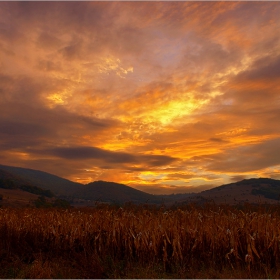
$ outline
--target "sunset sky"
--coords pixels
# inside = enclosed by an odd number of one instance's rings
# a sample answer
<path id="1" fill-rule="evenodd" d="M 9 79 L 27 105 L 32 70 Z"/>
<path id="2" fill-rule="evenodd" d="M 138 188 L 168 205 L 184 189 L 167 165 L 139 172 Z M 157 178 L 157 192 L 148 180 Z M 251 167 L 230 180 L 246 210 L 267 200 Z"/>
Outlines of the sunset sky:
<path id="1" fill-rule="evenodd" d="M 16 166 L 41 170 L 81 183 L 102 180 L 118 182 L 154 194 L 195 192 L 250 177 L 267 177 L 280 179 L 280 2 L 265 2 L 0 2 L 0 164 Z"/>

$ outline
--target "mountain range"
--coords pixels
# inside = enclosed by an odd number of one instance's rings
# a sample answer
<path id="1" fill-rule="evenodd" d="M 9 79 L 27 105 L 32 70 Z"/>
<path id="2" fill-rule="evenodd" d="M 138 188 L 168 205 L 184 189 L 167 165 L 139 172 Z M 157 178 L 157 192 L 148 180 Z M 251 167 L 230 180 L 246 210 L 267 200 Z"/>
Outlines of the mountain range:
<path id="1" fill-rule="evenodd" d="M 112 203 L 121 204 L 126 202 L 139 203 L 150 203 L 171 205 L 175 203 L 180 205 L 191 203 L 203 203 L 207 201 L 213 201 L 217 203 L 237 204 L 246 202 L 253 203 L 278 203 L 280 195 L 280 180 L 276 180 L 268 178 L 257 178 L 247 179 L 234 183 L 224 185 L 197 193 L 193 193 L 166 195 L 153 195 L 130 187 L 126 185 L 112 182 L 98 181 L 92 182 L 88 184 L 81 184 L 38 170 L 10 166 L 0 165 L 0 196 L 3 191 L 11 197 L 15 192 L 20 193 L 32 192 L 32 196 L 27 199 L 34 199 L 35 195 L 45 195 L 51 197 L 51 195 L 68 200 L 75 206 L 90 206 L 97 202 Z"/>

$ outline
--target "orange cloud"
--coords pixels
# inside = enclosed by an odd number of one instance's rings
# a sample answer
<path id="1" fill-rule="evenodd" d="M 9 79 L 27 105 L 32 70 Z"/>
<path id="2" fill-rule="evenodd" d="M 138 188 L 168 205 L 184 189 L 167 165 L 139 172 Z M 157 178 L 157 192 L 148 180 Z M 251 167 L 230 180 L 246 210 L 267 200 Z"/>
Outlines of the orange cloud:
<path id="1" fill-rule="evenodd" d="M 139 2 L 49 2 L 0 2 L 0 55 L 1 59 L 0 82 L 0 163 L 40 169 L 81 182 L 88 182 L 92 180 L 109 180 L 128 184 L 154 193 L 175 192 L 206 188 L 236 179 L 251 176 L 278 176 L 280 164 L 277 159 L 279 138 L 278 124 L 280 116 L 279 100 L 280 54 L 279 49 L 280 5 L 276 2 Z"/>

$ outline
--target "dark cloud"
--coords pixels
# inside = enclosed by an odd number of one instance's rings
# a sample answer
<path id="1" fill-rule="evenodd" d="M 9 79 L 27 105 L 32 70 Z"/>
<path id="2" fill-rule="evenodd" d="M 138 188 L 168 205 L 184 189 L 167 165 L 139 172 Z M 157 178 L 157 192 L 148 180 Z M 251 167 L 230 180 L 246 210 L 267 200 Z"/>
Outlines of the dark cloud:
<path id="1" fill-rule="evenodd" d="M 235 77 L 234 82 L 242 82 L 249 81 L 254 82 L 265 81 L 269 83 L 273 82 L 275 79 L 279 79 L 280 77 L 280 56 L 277 57 L 265 56 L 254 62 L 252 66 L 248 69 L 247 70 L 242 72 Z"/>
<path id="2" fill-rule="evenodd" d="M 15 148 L 20 149 L 25 152 L 30 152 L 28 147 L 32 147 L 35 149 L 40 149 L 45 146 L 54 145 L 61 142 L 70 143 L 76 142 L 78 136 L 100 134 L 118 125 L 116 121 L 105 119 L 101 120 L 97 118 L 84 116 L 69 112 L 61 108 L 55 108 L 51 109 L 39 107 L 36 103 L 28 105 L 20 103 L 13 102 L 11 103 L 7 103 L 2 108 L 0 115 L 0 149 L 4 150 L 15 149 Z"/>
<path id="3" fill-rule="evenodd" d="M 212 137 L 214 138 L 209 138 L 210 141 L 221 143 L 227 143 L 229 142 L 225 140 L 220 138 Z"/>
<path id="4" fill-rule="evenodd" d="M 208 171 L 221 172 L 244 172 L 255 171 L 259 170 L 273 166 L 280 165 L 280 138 L 275 138 L 277 139 L 268 140 L 258 144 L 239 147 L 229 150 L 222 154 L 218 155 L 219 159 L 215 157 L 215 161 L 211 161 L 207 167 Z"/>
<path id="5" fill-rule="evenodd" d="M 142 155 L 144 156 L 139 156 L 140 161 L 144 164 L 146 163 L 149 166 L 162 166 L 170 164 L 177 160 L 176 158 L 170 156 L 160 155 Z"/>
<path id="6" fill-rule="evenodd" d="M 44 151 L 48 154 L 51 154 L 61 158 L 75 160 L 81 160 L 98 159 L 103 161 L 109 164 L 122 164 L 126 163 L 135 164 L 142 164 L 148 166 L 161 166 L 169 164 L 175 161 L 176 159 L 168 156 L 154 155 L 133 155 L 128 153 L 120 152 L 115 152 L 102 149 L 94 147 L 58 147 L 54 148 Z"/>
<path id="7" fill-rule="evenodd" d="M 51 129 L 47 126 L 36 123 L 27 123 L 20 121 L 12 121 L 0 120 L 0 150 L 4 150 L 6 151 L 12 149 L 18 148 L 23 149 L 30 146 L 42 146 L 42 141 L 46 141 L 50 137 L 54 136 Z"/>
<path id="8" fill-rule="evenodd" d="M 57 147 L 59 148 L 54 148 L 47 151 L 47 153 L 50 153 L 56 156 L 66 159 L 78 160 L 87 159 L 102 159 L 107 162 L 110 163 L 131 163 L 135 161 L 135 157 L 127 153 L 113 152 L 104 150 L 99 148 L 91 147 Z"/>
<path id="9" fill-rule="evenodd" d="M 37 104 L 38 106 L 42 106 L 41 97 L 42 93 L 49 90 L 51 86 L 50 87 L 49 81 L 42 79 L 36 79 L 32 77 L 28 76 L 23 73 L 22 75 L 10 75 L 4 74 L 0 72 L 0 93 L 2 93 L 0 98 L 0 102 L 3 102 L 2 104 L 6 104 L 4 102 L 20 102 L 23 104 Z M 7 106 L 10 105 L 12 110 L 13 104 L 7 104 Z"/>
<path id="10" fill-rule="evenodd" d="M 235 111 L 239 109 L 244 114 L 251 113 L 254 108 L 259 112 L 270 110 L 278 106 L 279 98 L 278 89 L 280 74 L 280 56 L 266 56 L 256 61 L 244 71 L 240 72 L 221 88 L 225 91 L 225 94 L 217 99 L 223 99 L 226 103 L 226 99 L 232 104 L 227 109 Z"/>
<path id="11" fill-rule="evenodd" d="M 6 121 L 4 122 L 0 122 L 0 133 L 2 134 L 2 138 L 4 136 L 9 136 L 18 137 L 27 134 L 33 135 L 31 136 L 36 137 L 43 134 L 48 134 L 50 131 L 44 127 L 38 124 L 34 123 L 25 123 L 20 121 L 16 122 L 12 122 Z"/>

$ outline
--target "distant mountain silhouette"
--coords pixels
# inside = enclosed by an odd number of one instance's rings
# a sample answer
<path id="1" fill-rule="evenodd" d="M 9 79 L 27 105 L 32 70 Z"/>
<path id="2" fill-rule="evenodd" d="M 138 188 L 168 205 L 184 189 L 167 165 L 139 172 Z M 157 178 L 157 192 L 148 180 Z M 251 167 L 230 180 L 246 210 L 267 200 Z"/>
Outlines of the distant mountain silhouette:
<path id="1" fill-rule="evenodd" d="M 216 203 L 224 203 L 234 205 L 248 202 L 249 203 L 278 203 L 280 196 L 280 180 L 278 180 L 267 178 L 252 178 L 250 179 L 246 179 L 233 183 L 224 185 L 207 190 L 201 192 L 201 193 L 193 195 L 191 198 L 181 200 L 180 203 L 199 202 L 213 201 Z"/>
<path id="2" fill-rule="evenodd" d="M 59 195 L 66 196 L 70 195 L 77 191 L 77 190 L 84 185 L 76 183 L 66 179 L 42 171 L 30 169 L 25 168 L 0 165 L 0 171 L 2 171 L 2 177 L 5 171 L 7 176 L 18 185 L 21 184 L 27 184 L 34 185 L 43 189 L 52 191 L 55 195 Z"/>
<path id="3" fill-rule="evenodd" d="M 125 185 L 111 182 L 101 181 L 96 181 L 86 185 L 74 194 L 74 197 L 78 197 L 84 199 L 94 200 L 98 200 L 104 202 L 110 202 L 121 203 L 128 202 L 139 203 L 143 203 L 149 201 L 149 203 L 159 203 L 160 199 L 157 196 L 150 194 L 144 192 L 130 187 Z"/>
<path id="4" fill-rule="evenodd" d="M 59 197 L 68 199 L 72 201 L 77 200 L 82 200 L 92 202 L 97 201 L 122 204 L 126 202 L 141 203 L 163 203 L 169 205 L 176 203 L 180 204 L 193 203 L 203 203 L 209 201 L 213 201 L 217 203 L 237 204 L 246 202 L 253 203 L 261 202 L 268 203 L 277 203 L 280 197 L 280 180 L 276 180 L 268 178 L 257 178 L 247 179 L 234 183 L 224 185 L 198 193 L 169 195 L 153 195 L 130 187 L 125 185 L 112 182 L 96 181 L 85 185 L 77 183 L 71 181 L 42 171 L 18 167 L 0 165 L 0 187 L 11 189 L 21 187 L 22 190 L 31 191 L 49 190 L 54 194 Z M 34 186 L 34 188 L 26 187 L 22 188 L 23 185 Z"/>
<path id="5" fill-rule="evenodd" d="M 135 189 L 125 185 L 112 182 L 97 181 L 85 185 L 73 182 L 51 174 L 42 171 L 18 167 L 0 165 L 0 184 L 4 182 L 10 185 L 14 188 L 19 188 L 23 185 L 32 185 L 52 192 L 56 195 L 64 198 L 75 199 L 79 199 L 117 203 L 131 202 L 138 203 L 145 203 L 147 200 L 150 203 L 158 203 L 162 200 L 155 196 Z"/>
<path id="6" fill-rule="evenodd" d="M 212 190 L 203 191 L 202 194 L 208 194 L 211 192 L 225 190 L 232 189 L 237 190 L 241 190 L 244 194 L 244 192 L 247 188 L 247 187 L 251 188 L 251 194 L 254 195 L 261 195 L 269 199 L 277 200 L 279 199 L 280 191 L 280 180 L 277 180 L 269 178 L 253 178 L 249 179 L 245 179 L 241 181 L 229 184 L 224 185 L 211 189 Z"/>

